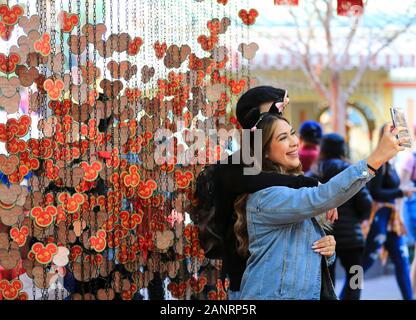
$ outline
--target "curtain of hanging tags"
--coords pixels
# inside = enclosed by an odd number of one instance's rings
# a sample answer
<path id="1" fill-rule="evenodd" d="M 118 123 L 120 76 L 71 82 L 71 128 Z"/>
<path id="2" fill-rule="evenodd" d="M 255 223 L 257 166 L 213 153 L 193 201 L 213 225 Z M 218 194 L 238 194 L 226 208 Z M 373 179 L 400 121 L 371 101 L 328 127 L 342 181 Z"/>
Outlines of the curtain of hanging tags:
<path id="1" fill-rule="evenodd" d="M 259 13 L 245 0 L 177 0 L 10 0 L 0 5 L 0 175 L 0 300 L 55 299 L 93 300 L 132 299 L 227 299 L 228 280 L 220 277 L 221 261 L 206 260 L 198 239 L 198 221 L 191 219 L 189 213 L 195 201 L 193 195 L 196 176 L 207 163 L 226 157 L 237 147 L 227 137 L 216 141 L 209 139 L 209 129 L 239 129 L 235 114 L 236 100 L 254 83 L 250 77 L 250 62 L 258 49 L 257 44 L 249 42 L 249 30 Z M 196 138 L 203 136 L 203 148 L 195 149 Z"/>

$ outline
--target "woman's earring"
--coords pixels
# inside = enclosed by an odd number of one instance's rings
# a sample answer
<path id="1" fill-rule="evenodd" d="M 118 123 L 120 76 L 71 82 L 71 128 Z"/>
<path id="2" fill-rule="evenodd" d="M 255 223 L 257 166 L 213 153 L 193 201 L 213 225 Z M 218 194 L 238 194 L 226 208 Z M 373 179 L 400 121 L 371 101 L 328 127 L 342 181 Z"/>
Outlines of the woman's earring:
<path id="1" fill-rule="evenodd" d="M 265 157 L 268 158 L 268 155 L 266 153 Z"/>

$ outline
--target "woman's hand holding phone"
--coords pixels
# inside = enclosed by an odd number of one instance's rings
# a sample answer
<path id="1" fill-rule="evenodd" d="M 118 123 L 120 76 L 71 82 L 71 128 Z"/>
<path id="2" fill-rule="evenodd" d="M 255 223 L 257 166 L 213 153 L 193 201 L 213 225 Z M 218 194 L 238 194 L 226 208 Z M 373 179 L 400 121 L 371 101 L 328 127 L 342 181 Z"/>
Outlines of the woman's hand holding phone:
<path id="1" fill-rule="evenodd" d="M 396 128 L 390 123 L 384 126 L 383 134 L 376 148 L 370 155 L 367 160 L 367 163 L 372 167 L 376 169 L 380 168 L 382 165 L 394 157 L 400 151 L 405 150 L 405 147 L 401 145 L 409 142 L 409 138 L 405 137 L 399 138 L 395 137 L 402 131 L 407 131 L 407 127 L 398 127 Z"/>

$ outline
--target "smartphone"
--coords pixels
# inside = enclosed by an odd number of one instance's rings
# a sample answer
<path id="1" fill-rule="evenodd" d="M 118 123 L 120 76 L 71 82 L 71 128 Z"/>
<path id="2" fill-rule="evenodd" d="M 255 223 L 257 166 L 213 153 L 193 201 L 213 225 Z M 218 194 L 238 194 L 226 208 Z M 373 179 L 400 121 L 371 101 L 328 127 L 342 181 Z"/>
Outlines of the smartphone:
<path id="1" fill-rule="evenodd" d="M 404 131 L 400 132 L 397 136 L 398 139 L 405 137 L 409 139 L 408 143 L 401 144 L 401 146 L 408 147 L 406 148 L 411 148 L 412 146 L 411 136 L 410 131 L 407 124 L 406 114 L 402 108 L 395 107 L 391 107 L 390 110 L 393 123 L 394 127 L 404 127 L 407 129 Z"/>

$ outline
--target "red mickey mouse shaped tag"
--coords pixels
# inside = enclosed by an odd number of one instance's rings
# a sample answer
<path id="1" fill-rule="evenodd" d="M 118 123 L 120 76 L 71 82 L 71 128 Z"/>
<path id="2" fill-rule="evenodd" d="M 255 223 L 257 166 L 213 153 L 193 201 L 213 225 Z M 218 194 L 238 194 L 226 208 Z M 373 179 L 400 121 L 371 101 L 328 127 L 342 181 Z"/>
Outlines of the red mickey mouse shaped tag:
<path id="1" fill-rule="evenodd" d="M 30 215 L 35 221 L 38 226 L 44 228 L 48 227 L 53 223 L 54 217 L 58 214 L 57 209 L 55 206 L 49 205 L 45 209 L 41 208 L 43 207 L 37 206 L 31 209 Z"/>
<path id="2" fill-rule="evenodd" d="M 47 79 L 45 81 L 43 86 L 47 93 L 49 98 L 52 100 L 58 100 L 61 96 L 62 92 L 64 88 L 64 84 L 62 80 L 58 79 L 57 80 Z"/>
<path id="3" fill-rule="evenodd" d="M 51 263 L 54 256 L 58 251 L 58 249 L 57 245 L 53 243 L 48 243 L 45 247 L 43 243 L 38 242 L 34 244 L 33 244 L 30 252 L 35 256 L 36 261 L 40 263 L 45 265 Z"/>
<path id="4" fill-rule="evenodd" d="M 241 11 L 240 9 L 238 16 L 242 19 L 243 23 L 249 26 L 254 24 L 256 19 L 258 16 L 259 15 L 257 10 L 255 9 L 250 9 L 247 13 L 247 10 L 243 9 Z"/>
<path id="5" fill-rule="evenodd" d="M 90 242 L 91 248 L 95 250 L 97 252 L 101 252 L 105 249 L 107 244 L 106 239 L 106 231 L 101 229 L 97 231 L 97 236 L 91 236 L 90 238 Z"/>
<path id="6" fill-rule="evenodd" d="M 79 18 L 77 14 L 71 14 L 65 11 L 62 11 L 58 16 L 58 20 L 61 26 L 63 32 L 68 33 L 70 33 L 74 28 L 76 26 L 79 24 Z"/>
<path id="7" fill-rule="evenodd" d="M 175 170 L 175 177 L 177 185 L 179 188 L 184 189 L 188 187 L 194 177 L 193 173 L 189 171 L 187 171 L 183 173 L 181 171 L 177 170 L 176 172 Z"/>
<path id="8" fill-rule="evenodd" d="M 8 5 L 5 4 L 1 4 L 3 5 L 0 5 L 0 15 L 2 18 L 2 22 L 8 26 L 12 26 L 18 23 L 19 19 L 23 16 L 24 11 L 23 7 L 19 5 L 15 5 L 11 8 L 10 9 Z"/>
<path id="9" fill-rule="evenodd" d="M 19 229 L 18 227 L 13 227 L 10 231 L 10 235 L 13 240 L 14 241 L 21 247 L 26 243 L 27 237 L 29 234 L 29 229 L 27 226 L 23 226 Z"/>
<path id="10" fill-rule="evenodd" d="M 156 190 L 157 186 L 156 182 L 154 180 L 150 179 L 146 181 L 147 182 L 141 181 L 139 183 L 139 195 L 142 199 L 146 199 L 150 198 L 153 194 L 153 191 Z"/>
<path id="11" fill-rule="evenodd" d="M 0 293 L 2 297 L 6 300 L 14 300 L 18 298 L 20 290 L 22 290 L 23 286 L 23 285 L 21 281 L 17 279 L 10 280 L 2 279 L 4 280 L 0 280 Z"/>
<path id="12" fill-rule="evenodd" d="M 48 56 L 51 52 L 51 36 L 47 33 L 46 33 L 42 35 L 41 39 L 37 40 L 34 45 L 34 47 L 35 51 L 41 54 L 41 55 L 45 57 Z"/>

